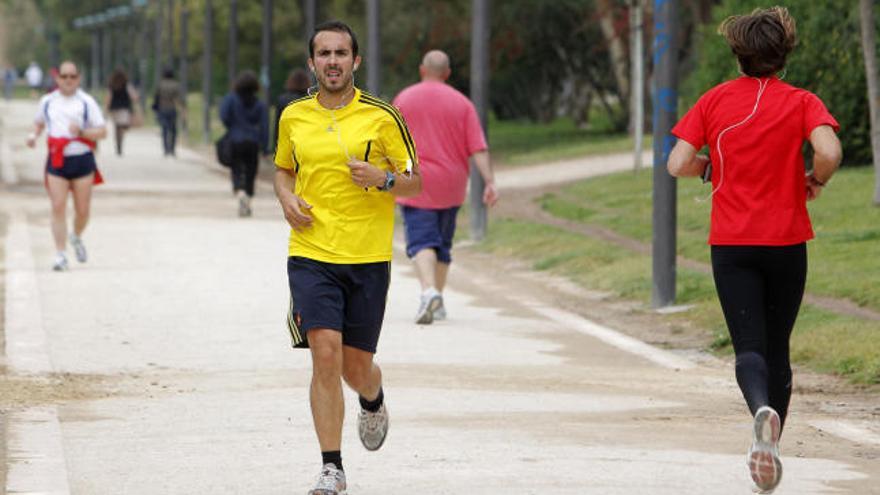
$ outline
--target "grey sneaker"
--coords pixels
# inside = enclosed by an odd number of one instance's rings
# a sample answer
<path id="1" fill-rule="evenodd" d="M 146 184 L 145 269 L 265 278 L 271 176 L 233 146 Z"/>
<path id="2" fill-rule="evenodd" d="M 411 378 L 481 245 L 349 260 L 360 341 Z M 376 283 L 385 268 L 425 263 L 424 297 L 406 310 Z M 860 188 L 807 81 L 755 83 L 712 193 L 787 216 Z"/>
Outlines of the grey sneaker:
<path id="1" fill-rule="evenodd" d="M 422 294 L 419 309 L 415 320 L 417 324 L 431 324 L 434 319 L 434 312 L 439 308 L 443 306 L 442 297 L 435 289 Z"/>
<path id="2" fill-rule="evenodd" d="M 66 271 L 69 267 L 66 255 L 62 253 L 57 253 L 52 268 L 55 271 Z"/>
<path id="3" fill-rule="evenodd" d="M 328 463 L 323 466 L 315 487 L 307 493 L 310 495 L 346 495 L 346 483 L 344 471 L 336 468 L 334 464 Z"/>
<path id="4" fill-rule="evenodd" d="M 358 416 L 358 429 L 359 437 L 364 447 L 370 451 L 376 451 L 382 446 L 386 438 L 389 426 L 389 418 L 385 404 L 383 403 L 377 412 L 371 412 L 361 409 Z"/>
<path id="5" fill-rule="evenodd" d="M 85 247 L 80 237 L 75 234 L 71 233 L 69 237 L 70 242 L 74 250 L 77 261 L 84 264 L 87 260 L 87 252 Z"/>
<path id="6" fill-rule="evenodd" d="M 440 306 L 433 312 L 433 318 L 435 321 L 444 320 L 448 317 L 447 316 L 446 310 L 441 296 Z"/>
<path id="7" fill-rule="evenodd" d="M 768 494 L 773 492 L 780 482 L 782 475 L 782 465 L 779 456 L 778 442 L 780 437 L 781 423 L 778 413 L 768 406 L 762 406 L 755 414 L 754 421 L 753 442 L 749 450 L 747 460 L 751 478 L 754 483 L 753 491 L 757 493 Z"/>
<path id="8" fill-rule="evenodd" d="M 239 204 L 238 213 L 239 217 L 246 217 L 250 215 L 250 209 L 247 201 L 246 196 L 239 196 Z"/>

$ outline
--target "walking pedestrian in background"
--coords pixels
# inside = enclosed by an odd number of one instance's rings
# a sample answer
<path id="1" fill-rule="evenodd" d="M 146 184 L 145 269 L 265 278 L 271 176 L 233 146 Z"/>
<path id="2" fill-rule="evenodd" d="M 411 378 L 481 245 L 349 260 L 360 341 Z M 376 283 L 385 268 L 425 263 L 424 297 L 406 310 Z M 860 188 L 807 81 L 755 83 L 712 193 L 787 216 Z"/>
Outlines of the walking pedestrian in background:
<path id="1" fill-rule="evenodd" d="M 135 123 L 139 98 L 138 93 L 129 82 L 126 74 L 122 68 L 116 68 L 110 77 L 108 84 L 108 92 L 105 98 L 105 107 L 108 111 L 115 128 L 116 155 L 122 156 L 123 139 L 125 132 Z"/>
<path id="2" fill-rule="evenodd" d="M 92 96 L 79 89 L 80 77 L 77 67 L 73 62 L 67 61 L 60 65 L 56 82 L 58 89 L 42 97 L 35 116 L 33 132 L 27 137 L 27 146 L 34 147 L 37 139 L 45 128 L 47 132 L 49 156 L 46 161 L 45 185 L 51 202 L 51 226 L 56 252 L 52 267 L 57 271 L 65 271 L 69 267 L 66 255 L 67 226 L 66 209 L 68 193 L 72 191 L 75 213 L 73 231 L 69 237 L 78 262 L 87 262 L 87 252 L 81 237 L 89 220 L 92 188 L 93 184 L 101 182 L 93 152 L 97 141 L 106 137 L 105 123 L 100 108 Z"/>
<path id="3" fill-rule="evenodd" d="M 164 156 L 175 156 L 177 133 L 177 127 L 178 111 L 185 113 L 185 102 L 183 101 L 181 88 L 179 82 L 174 79 L 174 71 L 170 68 L 165 68 L 155 94 L 152 107 L 156 114 L 161 128 Z"/>
<path id="4" fill-rule="evenodd" d="M 421 82 L 406 88 L 394 99 L 394 104 L 399 108 L 411 130 L 416 143 L 424 181 L 422 192 L 416 197 L 396 199 L 402 207 L 406 236 L 407 254 L 414 262 L 422 291 L 415 321 L 420 324 L 429 324 L 436 320 L 447 318 L 442 296 L 451 262 L 451 250 L 459 208 L 464 202 L 469 174 L 469 159 L 473 161 L 485 181 L 482 199 L 487 206 L 493 206 L 498 199 L 486 141 L 474 106 L 464 95 L 446 83 L 451 73 L 448 55 L 439 50 L 432 50 L 425 55 L 419 69 Z"/>
<path id="5" fill-rule="evenodd" d="M 266 104 L 259 99 L 257 94 L 260 88 L 256 74 L 251 71 L 244 71 L 236 78 L 233 91 L 225 96 L 220 105 L 220 118 L 227 130 L 232 149 L 232 164 L 230 168 L 230 174 L 233 190 L 237 198 L 240 217 L 252 216 L 251 202 L 254 194 L 254 186 L 259 160 L 259 153 L 268 154 L 268 112 Z"/>
<path id="6" fill-rule="evenodd" d="M 31 61 L 25 71 L 25 78 L 31 90 L 31 96 L 34 97 L 40 94 L 43 84 L 43 71 L 35 61 Z"/>
<path id="7" fill-rule="evenodd" d="M 307 96 L 308 90 L 311 84 L 311 80 L 305 70 L 298 68 L 290 73 L 284 84 L 284 90 L 278 97 L 276 101 L 273 143 L 277 143 L 279 123 L 283 110 L 292 102 L 300 98 Z"/>
<path id="8" fill-rule="evenodd" d="M 668 159 L 668 170 L 674 176 L 700 176 L 711 170 L 712 204 L 709 239 L 714 280 L 736 356 L 736 378 L 753 418 L 753 442 L 746 460 L 757 491 L 768 494 L 777 487 L 783 472 L 777 444 L 788 413 L 792 389 L 789 343 L 803 295 L 807 269 L 806 241 L 814 237 L 805 201 L 817 199 L 841 161 L 841 146 L 835 134 L 840 126 L 816 95 L 782 81 L 775 74 L 785 68 L 786 58 L 796 45 L 796 24 L 785 8 L 776 7 L 726 19 L 719 28 L 739 63 L 742 77 L 720 84 L 706 92 L 671 131 L 679 139 Z M 802 151 L 803 141 L 809 141 L 814 151 L 812 172 L 806 175 Z M 696 152 L 708 143 L 709 157 Z"/>
<path id="9" fill-rule="evenodd" d="M 18 77 L 18 73 L 14 67 L 10 65 L 5 68 L 3 74 L 3 89 L 4 97 L 7 101 L 11 99 L 13 94 Z"/>
<path id="10" fill-rule="evenodd" d="M 354 86 L 353 74 L 361 63 L 356 36 L 346 24 L 335 21 L 319 25 L 309 41 L 309 65 L 318 80 L 318 94 L 287 106 L 281 116 L 276 155 L 275 191 L 291 230 L 287 263 L 291 297 L 288 325 L 294 346 L 310 346 L 312 365 L 310 400 L 323 466 L 311 495 L 336 495 L 345 493 L 346 483 L 341 453 L 341 441 L 344 411 L 342 379 L 359 395 L 358 433 L 364 448 L 373 451 L 384 445 L 389 423 L 382 384 L 382 372 L 374 360 L 383 321 L 390 278 L 395 196 L 417 195 L 422 185 L 412 139 L 400 114 L 390 104 L 362 92 Z"/>

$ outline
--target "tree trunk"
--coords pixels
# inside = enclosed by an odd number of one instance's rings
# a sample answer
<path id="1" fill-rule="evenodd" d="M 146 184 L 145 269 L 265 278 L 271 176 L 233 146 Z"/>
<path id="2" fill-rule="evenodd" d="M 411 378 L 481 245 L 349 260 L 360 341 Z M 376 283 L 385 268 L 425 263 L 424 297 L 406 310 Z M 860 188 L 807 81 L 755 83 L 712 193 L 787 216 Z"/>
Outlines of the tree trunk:
<path id="1" fill-rule="evenodd" d="M 870 128 L 873 162 L 875 173 L 875 189 L 873 199 L 875 205 L 880 206 L 880 119 L 880 87 L 878 87 L 878 80 L 876 50 L 876 27 L 874 19 L 873 0 L 860 0 L 861 36 L 862 41 L 867 83 L 870 115 Z"/>
<path id="2" fill-rule="evenodd" d="M 618 32 L 615 27 L 614 12 L 614 3 L 610 0 L 599 0 L 597 3 L 597 12 L 600 17 L 600 26 L 607 44 L 611 63 L 621 102 L 626 106 L 629 101 L 629 82 L 627 64 L 627 51 L 623 39 L 625 36 Z"/>

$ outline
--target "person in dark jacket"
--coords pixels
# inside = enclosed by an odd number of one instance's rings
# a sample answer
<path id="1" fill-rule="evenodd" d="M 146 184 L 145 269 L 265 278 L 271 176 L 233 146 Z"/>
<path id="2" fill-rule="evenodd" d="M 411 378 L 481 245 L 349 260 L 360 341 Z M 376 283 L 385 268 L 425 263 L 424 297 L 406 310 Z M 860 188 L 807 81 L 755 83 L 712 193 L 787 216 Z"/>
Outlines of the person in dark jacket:
<path id="1" fill-rule="evenodd" d="M 311 84 L 311 80 L 304 69 L 299 68 L 290 72 L 284 86 L 284 92 L 279 95 L 276 100 L 276 109 L 274 125 L 274 135 L 272 143 L 277 143 L 278 137 L 278 128 L 281 115 L 285 108 L 292 102 L 308 95 L 308 90 Z"/>
<path id="2" fill-rule="evenodd" d="M 233 189 L 238 199 L 239 216 L 244 217 L 252 215 L 251 200 L 254 195 L 254 186 L 260 151 L 268 155 L 268 110 L 266 104 L 258 99 L 259 83 L 254 71 L 246 70 L 239 74 L 234 84 L 233 91 L 225 96 L 220 106 L 220 117 L 227 130 L 232 146 L 232 156 L 231 177 Z"/>

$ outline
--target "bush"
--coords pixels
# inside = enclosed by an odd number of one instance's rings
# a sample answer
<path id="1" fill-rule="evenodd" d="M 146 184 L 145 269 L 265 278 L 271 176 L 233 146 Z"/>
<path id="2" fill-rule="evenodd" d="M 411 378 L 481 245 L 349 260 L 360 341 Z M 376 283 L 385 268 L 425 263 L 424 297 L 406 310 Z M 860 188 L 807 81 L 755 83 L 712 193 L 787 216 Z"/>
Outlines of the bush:
<path id="1" fill-rule="evenodd" d="M 813 0 L 790 0 L 785 4 L 797 23 L 798 45 L 789 57 L 786 70 L 780 75 L 789 83 L 816 93 L 841 125 L 840 136 L 844 151 L 844 159 L 847 164 L 863 164 L 871 162 L 869 114 L 863 59 L 860 38 L 858 4 L 857 0 L 840 0 L 820 2 Z M 716 30 L 721 21 L 730 15 L 750 13 L 755 8 L 765 8 L 767 3 L 756 0 L 725 0 L 713 10 L 713 23 L 702 27 L 697 35 L 702 38 L 695 44 L 698 48 L 696 69 L 686 79 L 682 87 L 682 101 L 685 110 L 691 107 L 700 95 L 714 85 L 739 76 L 736 59 Z"/>

